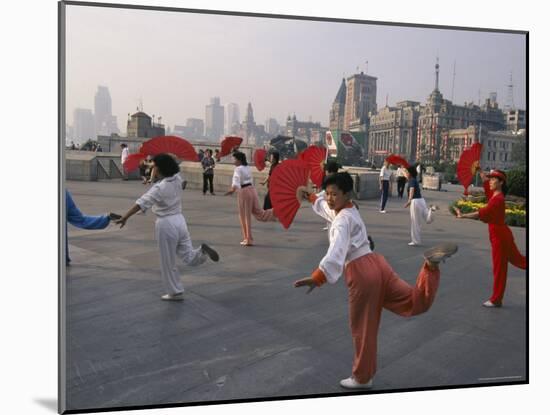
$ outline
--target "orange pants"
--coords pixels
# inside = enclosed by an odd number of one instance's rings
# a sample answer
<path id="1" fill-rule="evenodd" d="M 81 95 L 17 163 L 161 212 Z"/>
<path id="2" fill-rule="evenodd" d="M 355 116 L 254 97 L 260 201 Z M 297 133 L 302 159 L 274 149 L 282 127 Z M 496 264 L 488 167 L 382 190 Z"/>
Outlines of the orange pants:
<path id="1" fill-rule="evenodd" d="M 270 221 L 275 221 L 277 220 L 273 213 L 273 209 L 265 210 L 261 209 L 259 205 L 258 196 L 256 190 L 253 186 L 248 186 L 238 190 L 238 199 L 239 215 L 243 239 L 251 244 L 253 241 L 251 226 L 251 219 L 252 215 L 258 220 L 263 222 Z"/>
<path id="2" fill-rule="evenodd" d="M 503 299 L 506 285 L 508 265 L 508 262 L 521 269 L 526 269 L 527 264 L 526 257 L 520 253 L 516 245 L 511 231 L 507 225 L 490 225 L 489 230 L 492 252 L 493 274 L 493 292 L 490 301 L 495 304 L 501 304 Z"/>
<path id="3" fill-rule="evenodd" d="M 399 278 L 383 256 L 377 253 L 370 253 L 350 262 L 345 269 L 345 276 L 349 292 L 349 316 L 354 348 L 354 357 L 352 371 L 353 377 L 360 383 L 366 383 L 373 377 L 376 371 L 377 349 L 377 338 L 382 309 L 385 308 L 395 313 L 405 317 L 416 315 L 427 311 L 433 303 L 439 283 L 440 271 L 436 270 L 432 271 L 423 265 L 419 273 L 414 287 Z"/>

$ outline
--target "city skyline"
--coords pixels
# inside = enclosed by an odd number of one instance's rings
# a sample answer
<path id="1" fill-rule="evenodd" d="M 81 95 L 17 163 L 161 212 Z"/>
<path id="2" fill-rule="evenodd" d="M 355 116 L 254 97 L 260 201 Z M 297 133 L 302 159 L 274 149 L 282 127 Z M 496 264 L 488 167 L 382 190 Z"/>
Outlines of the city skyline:
<path id="1" fill-rule="evenodd" d="M 182 124 L 189 118 L 204 119 L 204 110 L 211 97 L 219 96 L 221 105 L 236 103 L 243 109 L 251 101 L 258 120 L 273 118 L 284 124 L 287 116 L 295 114 L 299 120 L 311 120 L 328 126 L 330 108 L 342 79 L 362 71 L 378 78 L 377 108 L 404 100 L 413 100 L 424 103 L 434 87 L 436 56 L 440 66 L 440 89 L 445 98 L 461 105 L 465 102 L 481 103 L 494 91 L 502 109 L 506 104 L 510 71 L 514 78 L 514 102 L 516 108 L 525 108 L 525 36 L 518 34 L 495 33 L 327 22 L 298 21 L 275 19 L 69 6 L 67 16 L 67 115 L 77 108 L 92 108 L 94 92 L 98 85 L 106 85 L 111 92 L 114 114 L 123 126 L 128 113 L 132 114 L 141 100 L 145 112 L 161 116 L 167 127 Z M 116 29 L 123 19 L 126 31 Z M 452 87 L 454 68 L 456 76 Z"/>

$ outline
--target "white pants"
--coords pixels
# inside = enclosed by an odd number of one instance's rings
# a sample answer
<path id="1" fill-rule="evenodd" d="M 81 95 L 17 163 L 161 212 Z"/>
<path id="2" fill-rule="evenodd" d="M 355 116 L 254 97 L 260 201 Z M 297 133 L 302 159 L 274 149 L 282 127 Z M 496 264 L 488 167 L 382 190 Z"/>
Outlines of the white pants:
<path id="1" fill-rule="evenodd" d="M 174 295 L 184 291 L 176 266 L 176 256 L 180 258 L 186 265 L 195 266 L 203 263 L 207 260 L 207 255 L 203 253 L 201 249 L 193 249 L 191 240 L 183 214 L 162 217 L 158 217 L 155 223 L 155 229 L 156 237 L 160 252 L 160 264 L 163 283 L 168 294 Z"/>
<path id="2" fill-rule="evenodd" d="M 429 223 L 433 222 L 434 218 L 433 211 L 426 204 L 424 198 L 418 198 L 416 199 L 412 199 L 410 206 L 411 226 L 411 241 L 416 244 L 421 244 L 421 226 L 422 222 Z"/>

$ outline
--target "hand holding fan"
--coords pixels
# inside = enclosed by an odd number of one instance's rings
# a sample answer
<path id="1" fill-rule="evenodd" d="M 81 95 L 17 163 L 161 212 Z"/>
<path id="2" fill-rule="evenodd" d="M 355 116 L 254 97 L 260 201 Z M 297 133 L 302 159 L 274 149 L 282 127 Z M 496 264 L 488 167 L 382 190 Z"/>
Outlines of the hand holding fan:
<path id="1" fill-rule="evenodd" d="M 274 214 L 282 224 L 285 229 L 289 228 L 301 204 L 297 197 L 297 191 L 300 186 L 306 186 L 308 182 L 309 170 L 305 163 L 300 160 L 290 159 L 292 160 L 286 160 L 279 165 L 273 172 L 270 179 L 270 196 L 273 207 Z"/>
<path id="2" fill-rule="evenodd" d="M 147 155 L 155 155 L 163 153 L 167 153 L 175 155 L 178 158 L 189 161 L 198 161 L 198 155 L 191 143 L 184 139 L 176 136 L 158 136 L 160 137 L 155 137 L 143 143 L 140 149 L 141 152 Z"/>
<path id="3" fill-rule="evenodd" d="M 482 144 L 478 143 L 474 143 L 470 148 L 464 150 L 459 159 L 457 166 L 457 174 L 459 181 L 464 187 L 464 194 L 467 195 L 468 193 L 468 188 L 472 182 L 475 175 L 480 166 L 480 160 L 482 148 Z"/>

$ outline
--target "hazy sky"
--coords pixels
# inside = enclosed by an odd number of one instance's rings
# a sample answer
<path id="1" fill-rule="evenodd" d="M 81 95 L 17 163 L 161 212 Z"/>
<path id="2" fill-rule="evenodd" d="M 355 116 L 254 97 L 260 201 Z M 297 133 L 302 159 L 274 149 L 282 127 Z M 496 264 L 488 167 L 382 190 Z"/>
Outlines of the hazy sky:
<path id="1" fill-rule="evenodd" d="M 242 119 L 248 102 L 252 103 L 256 122 L 262 124 L 271 116 L 282 122 L 294 112 L 299 120 L 319 121 L 328 127 L 329 110 L 343 78 L 365 69 L 368 60 L 368 74 L 377 77 L 378 108 L 385 106 L 387 94 L 389 104 L 406 99 L 424 102 L 435 86 L 434 65 L 438 53 L 440 66 L 440 89 L 446 99 L 451 99 L 454 61 L 456 68 L 453 102 L 478 101 L 480 90 L 482 102 L 492 91 L 497 92 L 499 105 L 503 107 L 507 100 L 510 71 L 513 75 L 515 107 L 526 108 L 526 55 L 524 35 L 325 22 L 318 22 L 186 13 L 134 10 L 68 5 L 67 10 L 67 122 L 72 124 L 74 107 L 93 109 L 97 85 L 103 85 L 109 88 L 119 127 L 125 134 L 127 114 L 135 111 L 141 97 L 145 113 L 162 116 L 162 121 L 172 128 L 176 124 L 184 124 L 187 118 L 205 118 L 205 107 L 212 96 L 220 96 L 222 106 L 233 101 L 239 105 Z"/>

